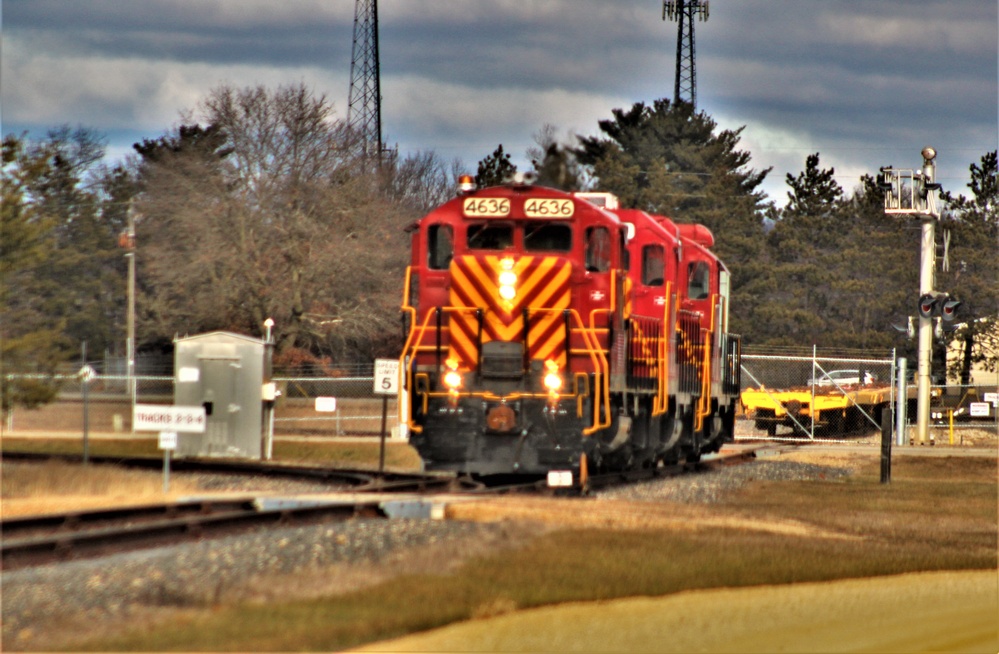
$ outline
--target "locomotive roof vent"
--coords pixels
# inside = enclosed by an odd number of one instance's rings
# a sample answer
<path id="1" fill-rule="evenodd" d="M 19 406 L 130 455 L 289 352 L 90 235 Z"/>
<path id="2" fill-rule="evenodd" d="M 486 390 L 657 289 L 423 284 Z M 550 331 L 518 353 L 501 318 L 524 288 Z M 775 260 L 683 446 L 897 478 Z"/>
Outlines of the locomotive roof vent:
<path id="1" fill-rule="evenodd" d="M 619 208 L 619 202 L 617 196 L 611 193 L 605 192 L 576 192 L 572 195 L 583 199 L 598 207 L 610 210 L 614 210 Z"/>
<path id="2" fill-rule="evenodd" d="M 525 171 L 527 172 L 516 171 L 511 176 L 504 180 L 506 184 L 517 186 L 530 186 L 534 185 L 538 178 L 537 172 L 531 171 Z"/>

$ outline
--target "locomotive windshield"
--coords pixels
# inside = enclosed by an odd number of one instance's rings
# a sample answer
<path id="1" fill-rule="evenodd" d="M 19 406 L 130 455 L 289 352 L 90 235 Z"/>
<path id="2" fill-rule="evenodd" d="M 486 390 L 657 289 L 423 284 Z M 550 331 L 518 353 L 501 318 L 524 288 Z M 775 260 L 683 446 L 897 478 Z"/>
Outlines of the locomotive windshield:
<path id="1" fill-rule="evenodd" d="M 468 249 L 502 250 L 513 245 L 513 227 L 509 225 L 483 224 L 471 224 L 467 230 L 467 245 Z"/>
<path id="2" fill-rule="evenodd" d="M 525 226 L 523 239 L 525 251 L 570 251 L 572 246 L 572 231 L 570 227 L 562 223 L 533 223 Z"/>
<path id="3" fill-rule="evenodd" d="M 522 234 L 523 250 L 532 252 L 543 251 L 568 252 L 572 247 L 572 230 L 570 226 L 563 223 L 546 222 L 532 223 L 524 225 Z M 469 225 L 466 234 L 466 244 L 469 249 L 484 250 L 501 250 L 514 246 L 515 227 L 507 224 L 483 223 Z M 516 229 L 520 231 L 519 225 Z"/>

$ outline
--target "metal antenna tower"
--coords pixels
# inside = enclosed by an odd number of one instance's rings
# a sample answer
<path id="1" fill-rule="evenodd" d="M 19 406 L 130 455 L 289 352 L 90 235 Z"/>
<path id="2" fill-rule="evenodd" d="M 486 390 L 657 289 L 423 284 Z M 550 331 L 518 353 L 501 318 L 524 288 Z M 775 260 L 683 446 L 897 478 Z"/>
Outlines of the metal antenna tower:
<path id="1" fill-rule="evenodd" d="M 356 139 L 358 152 L 366 159 L 380 162 L 382 146 L 380 95 L 380 73 L 378 35 L 377 0 L 355 0 L 355 9 L 351 70 L 351 82 L 348 101 L 348 126 Z"/>
<path id="2" fill-rule="evenodd" d="M 709 0 L 663 0 L 663 20 L 674 20 L 678 22 L 676 57 L 676 67 L 674 91 L 674 101 L 686 98 L 692 105 L 696 106 L 696 84 L 694 16 L 705 22 L 708 18 L 709 10 Z"/>

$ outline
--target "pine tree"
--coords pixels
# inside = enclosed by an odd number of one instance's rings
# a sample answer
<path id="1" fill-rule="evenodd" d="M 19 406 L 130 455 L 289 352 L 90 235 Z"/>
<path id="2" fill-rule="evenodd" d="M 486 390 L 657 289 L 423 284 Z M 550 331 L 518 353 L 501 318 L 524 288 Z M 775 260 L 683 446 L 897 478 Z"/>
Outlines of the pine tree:
<path id="1" fill-rule="evenodd" d="M 678 222 L 704 224 L 715 234 L 717 252 L 732 271 L 732 327 L 751 341 L 765 333 L 767 327 L 753 323 L 752 314 L 760 293 L 764 291 L 759 282 L 765 268 L 763 218 L 766 210 L 765 195 L 759 188 L 770 169 L 759 171 L 748 169 L 750 153 L 738 149 L 742 129 L 718 131 L 714 120 L 688 103 L 659 99 L 649 107 L 639 101 L 628 110 L 613 109 L 613 119 L 598 122 L 603 136 L 579 136 L 580 144 L 574 151 L 580 163 L 586 165 L 597 189 L 617 194 L 623 206 L 637 208 L 669 217 Z"/>
<path id="2" fill-rule="evenodd" d="M 48 158 L 35 151 L 21 138 L 9 136 L 3 140 L 0 215 L 0 273 L 4 282 L 0 287 L 0 360 L 3 368 L 0 377 L 0 395 L 4 415 L 15 406 L 33 407 L 52 401 L 59 389 L 53 377 L 59 365 L 68 359 L 71 345 L 63 334 L 64 321 L 53 319 L 39 306 L 46 300 L 39 292 L 38 278 L 51 265 L 56 254 L 55 234 L 56 218 L 41 209 L 38 193 L 39 183 L 50 171 Z M 27 378 L 13 375 L 17 373 L 41 373 L 42 377 Z"/>
<path id="3" fill-rule="evenodd" d="M 478 162 L 478 169 L 475 178 L 476 185 L 480 188 L 503 184 L 517 172 L 517 167 L 511 163 L 510 154 L 504 153 L 502 144 L 500 144 L 493 153 Z"/>
<path id="4" fill-rule="evenodd" d="M 951 234 L 948 256 L 949 270 L 937 272 L 937 290 L 946 291 L 962 302 L 958 316 L 960 327 L 953 337 L 962 343 L 961 352 L 948 363 L 948 378 L 969 384 L 971 365 L 981 362 L 986 370 L 999 370 L 999 193 L 997 151 L 993 150 L 980 158 L 980 165 L 973 163 L 969 166 L 972 197 L 943 193 L 942 198 L 947 208 L 940 226 Z"/>

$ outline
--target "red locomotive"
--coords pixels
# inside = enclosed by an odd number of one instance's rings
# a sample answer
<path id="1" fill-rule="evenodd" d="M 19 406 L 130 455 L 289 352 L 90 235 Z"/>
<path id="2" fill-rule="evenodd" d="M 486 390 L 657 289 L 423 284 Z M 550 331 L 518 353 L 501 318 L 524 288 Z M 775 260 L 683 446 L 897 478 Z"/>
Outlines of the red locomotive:
<path id="1" fill-rule="evenodd" d="M 463 177 L 459 196 L 431 212 L 412 227 L 412 261 L 407 271 L 403 306 L 406 340 L 401 359 L 404 391 L 400 403 L 401 418 L 427 467 L 483 475 L 516 473 L 547 475 L 551 484 L 585 484 L 589 472 L 657 465 L 659 461 L 695 460 L 732 439 L 739 387 L 740 341 L 727 332 L 729 272 L 711 251 L 713 236 L 704 226 L 679 224 L 638 210 L 619 209 L 616 197 L 602 193 L 568 193 L 523 182 L 481 189 Z"/>

